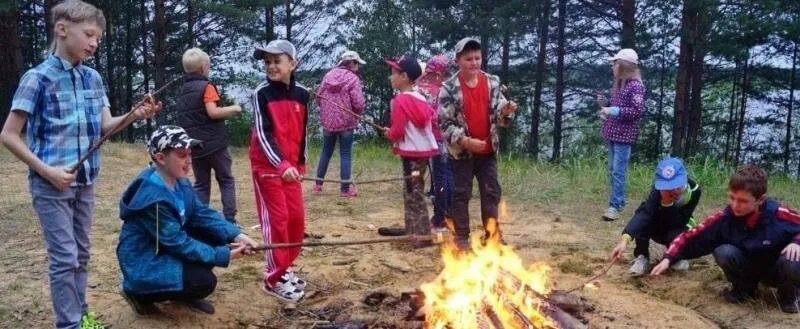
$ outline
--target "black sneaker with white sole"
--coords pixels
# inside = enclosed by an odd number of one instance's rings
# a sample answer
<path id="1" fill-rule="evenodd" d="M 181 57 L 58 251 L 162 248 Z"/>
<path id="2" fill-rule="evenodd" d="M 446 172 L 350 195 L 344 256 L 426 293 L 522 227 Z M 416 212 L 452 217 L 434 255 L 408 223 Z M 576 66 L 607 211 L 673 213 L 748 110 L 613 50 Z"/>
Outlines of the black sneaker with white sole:
<path id="1" fill-rule="evenodd" d="M 153 303 L 142 302 L 137 299 L 134 295 L 126 293 L 123 289 L 120 293 L 128 305 L 133 309 L 135 313 L 142 316 L 147 315 L 156 314 L 160 312 L 157 306 Z"/>

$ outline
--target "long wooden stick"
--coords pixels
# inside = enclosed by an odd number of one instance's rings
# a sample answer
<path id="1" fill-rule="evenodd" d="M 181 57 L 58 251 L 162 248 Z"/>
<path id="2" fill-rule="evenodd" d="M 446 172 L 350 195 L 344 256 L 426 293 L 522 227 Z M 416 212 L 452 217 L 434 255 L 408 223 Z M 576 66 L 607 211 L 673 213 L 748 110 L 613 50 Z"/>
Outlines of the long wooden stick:
<path id="1" fill-rule="evenodd" d="M 316 97 L 322 99 L 326 100 L 341 110 L 353 116 L 359 120 L 364 122 L 373 127 L 379 130 L 383 130 L 383 127 L 375 123 L 370 120 L 368 120 L 363 116 L 358 114 L 338 103 L 333 101 L 329 98 L 317 94 Z"/>
<path id="2" fill-rule="evenodd" d="M 274 249 L 291 248 L 311 246 L 333 246 L 354 245 L 375 244 L 402 241 L 429 241 L 440 242 L 444 240 L 444 235 L 440 234 L 436 235 L 408 235 L 371 239 L 343 241 L 315 241 L 305 242 L 287 243 L 267 244 L 250 249 L 256 251 L 270 250 Z"/>
<path id="3" fill-rule="evenodd" d="M 612 260 L 612 261 L 603 271 L 596 274 L 588 279 L 580 285 L 565 292 L 567 294 L 580 290 L 582 290 L 585 286 L 604 275 L 606 275 L 610 270 L 618 261 L 621 257 L 617 257 Z"/>
<path id="4" fill-rule="evenodd" d="M 420 173 L 417 171 L 413 171 L 412 174 L 399 177 L 387 178 L 370 180 L 358 181 L 358 182 L 351 180 L 322 179 L 309 177 L 302 177 L 302 180 L 307 181 L 323 182 L 336 183 L 346 183 L 355 185 L 366 184 L 380 183 L 398 181 L 410 179 L 415 178 L 420 176 Z M 261 177 L 264 178 L 280 178 L 283 177 L 279 174 L 262 174 Z"/>
<path id="5" fill-rule="evenodd" d="M 169 86 L 183 77 L 178 77 L 166 83 L 166 84 L 154 92 L 149 94 L 146 94 L 144 98 L 135 104 L 130 111 L 125 114 L 120 122 L 112 128 L 109 132 L 104 135 L 97 141 L 78 159 L 76 163 L 66 171 L 70 173 L 75 173 L 80 166 L 96 151 L 100 148 L 100 146 L 112 136 L 119 132 L 134 122 L 133 115 L 138 107 L 144 104 L 148 100 L 152 100 L 154 96 L 162 92 Z"/>

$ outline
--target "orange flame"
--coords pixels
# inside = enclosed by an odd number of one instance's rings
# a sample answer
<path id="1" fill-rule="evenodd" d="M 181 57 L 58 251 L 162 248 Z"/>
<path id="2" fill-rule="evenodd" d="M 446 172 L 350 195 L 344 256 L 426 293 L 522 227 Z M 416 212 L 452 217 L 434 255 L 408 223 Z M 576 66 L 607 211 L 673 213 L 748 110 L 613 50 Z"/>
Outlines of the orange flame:
<path id="1" fill-rule="evenodd" d="M 500 321 L 504 328 L 525 328 L 524 322 L 531 323 L 537 327 L 552 326 L 550 320 L 539 311 L 540 297 L 548 293 L 546 278 L 549 267 L 542 262 L 526 267 L 513 248 L 502 243 L 495 220 L 490 220 L 485 230 L 491 234 L 484 242 L 479 236 L 473 235 L 470 241 L 472 250 L 468 252 L 460 251 L 452 241 L 443 245 L 442 252 L 444 267 L 442 271 L 434 280 L 421 286 L 424 296 L 426 316 L 426 327 L 433 329 L 455 328 L 464 329 L 478 329 L 483 317 L 490 313 L 495 317 L 492 321 Z"/>

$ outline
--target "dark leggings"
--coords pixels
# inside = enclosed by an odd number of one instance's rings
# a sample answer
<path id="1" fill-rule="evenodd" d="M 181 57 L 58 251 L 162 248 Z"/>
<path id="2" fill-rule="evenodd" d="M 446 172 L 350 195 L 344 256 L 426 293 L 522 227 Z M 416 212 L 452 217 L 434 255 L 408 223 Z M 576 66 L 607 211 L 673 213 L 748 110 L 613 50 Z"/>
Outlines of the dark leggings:
<path id="1" fill-rule="evenodd" d="M 178 291 L 174 291 L 143 294 L 128 294 L 133 296 L 139 301 L 143 303 L 151 303 L 169 300 L 178 301 L 190 301 L 203 299 L 208 296 L 216 289 L 217 279 L 213 271 L 213 265 L 188 262 L 182 263 L 182 275 L 183 289 Z M 214 241 L 214 238 L 206 232 L 194 229 L 190 227 L 186 231 L 191 237 L 213 246 L 221 245 L 219 241 Z"/>
<path id="2" fill-rule="evenodd" d="M 141 302 L 146 303 L 160 302 L 169 300 L 176 301 L 190 301 L 203 299 L 211 294 L 215 289 L 217 283 L 217 279 L 209 266 L 193 263 L 184 263 L 182 273 L 183 285 L 183 289 L 179 291 L 162 292 L 145 294 L 134 294 L 134 297 Z"/>

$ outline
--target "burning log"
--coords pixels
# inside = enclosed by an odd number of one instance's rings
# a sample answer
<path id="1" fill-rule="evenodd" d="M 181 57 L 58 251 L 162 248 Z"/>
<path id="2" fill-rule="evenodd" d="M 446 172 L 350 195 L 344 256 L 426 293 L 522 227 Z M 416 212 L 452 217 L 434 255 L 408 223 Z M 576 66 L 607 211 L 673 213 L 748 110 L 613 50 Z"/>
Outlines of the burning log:
<path id="1" fill-rule="evenodd" d="M 507 271 L 501 270 L 500 272 L 506 281 L 511 284 L 513 290 L 524 291 L 524 294 L 535 299 L 535 303 L 540 306 L 541 311 L 557 324 L 557 328 L 586 328 L 586 324 L 578 318 L 584 318 L 583 312 L 594 310 L 585 301 L 578 297 L 558 291 L 553 291 L 550 295 L 546 296 L 540 293 Z M 561 308 L 562 305 L 574 313 L 572 314 Z"/>

